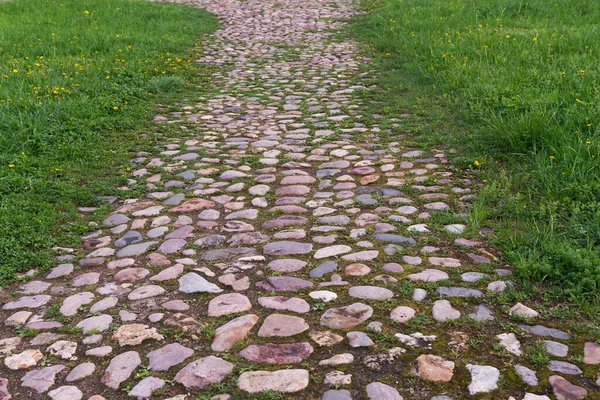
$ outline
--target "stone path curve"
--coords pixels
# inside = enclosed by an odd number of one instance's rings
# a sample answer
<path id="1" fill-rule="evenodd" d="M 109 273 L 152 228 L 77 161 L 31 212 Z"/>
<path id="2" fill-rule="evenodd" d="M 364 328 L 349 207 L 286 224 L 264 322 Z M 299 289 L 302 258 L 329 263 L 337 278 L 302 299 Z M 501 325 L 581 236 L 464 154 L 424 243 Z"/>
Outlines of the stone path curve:
<path id="1" fill-rule="evenodd" d="M 177 131 L 176 135 L 158 135 L 154 152 L 139 152 L 133 160 L 129 185 L 146 184 L 147 196 L 137 199 L 105 198 L 116 208 L 77 249 L 57 248 L 56 266 L 50 272 L 3 292 L 2 315 L 0 400 L 51 398 L 55 400 L 152 398 L 176 400 L 201 398 L 240 399 L 272 390 L 282 392 L 285 399 L 422 399 L 441 400 L 470 398 L 484 392 L 495 399 L 579 399 L 596 392 L 594 381 L 600 361 L 600 344 L 579 342 L 523 303 L 502 301 L 502 293 L 511 285 L 509 268 L 502 265 L 483 241 L 463 238 L 469 228 L 457 218 L 445 225 L 439 216 L 467 213 L 476 183 L 455 175 L 445 152 L 407 148 L 402 137 L 388 139 L 382 116 L 367 115 L 361 92 L 371 75 L 354 42 L 335 34 L 356 12 L 350 1 L 291 0 L 269 1 L 203 0 L 191 3 L 217 14 L 223 23 L 198 62 L 220 66 L 212 78 L 221 92 L 164 108 L 155 118 L 158 133 Z M 547 366 L 535 366 L 524 354 L 522 343 L 537 343 L 552 360 Z M 494 342 L 495 354 L 479 353 L 475 344 L 486 339 Z M 513 313 L 522 324 L 502 324 Z M 585 355 L 575 360 L 568 356 L 573 353 Z"/>

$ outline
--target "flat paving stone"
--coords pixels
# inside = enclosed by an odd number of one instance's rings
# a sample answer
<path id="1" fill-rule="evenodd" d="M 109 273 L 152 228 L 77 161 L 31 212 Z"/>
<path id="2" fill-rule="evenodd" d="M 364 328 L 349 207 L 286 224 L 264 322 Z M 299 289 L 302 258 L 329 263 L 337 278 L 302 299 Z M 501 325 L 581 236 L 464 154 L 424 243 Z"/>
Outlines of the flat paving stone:
<path id="1" fill-rule="evenodd" d="M 335 329 L 339 329 L 350 328 L 358 325 L 369 319 L 373 313 L 372 307 L 361 303 L 354 303 L 350 305 L 342 307 L 329 309 L 321 316 L 320 321 L 321 325 Z"/>
<path id="2" fill-rule="evenodd" d="M 388 289 L 380 287 L 374 286 L 354 286 L 349 289 L 348 294 L 351 297 L 368 300 L 386 300 L 392 298 L 394 295 L 392 291 Z"/>
<path id="3" fill-rule="evenodd" d="M 300 313 L 308 313 L 310 310 L 310 305 L 304 299 L 292 297 L 278 296 L 271 297 L 262 297 L 258 298 L 258 302 L 261 306 L 272 309 L 288 311 Z"/>
<path id="4" fill-rule="evenodd" d="M 310 356 L 313 352 L 313 348 L 309 343 L 304 342 L 300 343 L 271 344 L 259 345 L 250 345 L 240 352 L 240 356 L 252 362 L 275 364 L 288 364 L 301 362 Z"/>
<path id="5" fill-rule="evenodd" d="M 288 370 L 268 371 L 250 371 L 244 372 L 239 376 L 237 384 L 240 389 L 249 393 L 258 393 L 268 391 L 268 390 L 285 393 L 292 393 L 300 391 L 307 387 L 309 382 L 309 371 L 302 369 L 286 369 Z"/>
<path id="6" fill-rule="evenodd" d="M 233 364 L 218 357 L 212 356 L 207 357 L 201 358 L 187 365 L 176 374 L 174 380 L 187 388 L 202 388 L 210 384 L 220 383 L 225 377 L 233 371 Z"/>
<path id="7" fill-rule="evenodd" d="M 258 333 L 258 337 L 284 337 L 293 336 L 303 332 L 309 329 L 309 325 L 303 318 L 279 314 L 270 314 L 264 321 Z"/>
<path id="8" fill-rule="evenodd" d="M 118 389 L 121 383 L 127 380 L 136 368 L 142 363 L 138 352 L 134 351 L 129 351 L 120 354 L 112 358 L 101 379 L 101 382 L 112 389 Z"/>

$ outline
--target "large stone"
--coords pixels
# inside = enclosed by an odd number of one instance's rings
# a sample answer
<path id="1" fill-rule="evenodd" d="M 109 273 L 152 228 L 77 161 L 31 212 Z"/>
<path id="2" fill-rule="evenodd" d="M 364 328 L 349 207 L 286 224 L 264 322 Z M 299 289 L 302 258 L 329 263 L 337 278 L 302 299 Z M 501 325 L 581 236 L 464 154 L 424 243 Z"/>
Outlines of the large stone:
<path id="1" fill-rule="evenodd" d="M 562 374 L 573 375 L 578 375 L 584 373 L 581 369 L 575 365 L 567 362 L 562 361 L 552 360 L 548 365 L 548 369 L 554 372 L 557 372 Z"/>
<path id="2" fill-rule="evenodd" d="M 313 283 L 309 281 L 302 279 L 294 277 L 288 276 L 271 276 L 264 281 L 258 282 L 256 285 L 266 290 L 273 291 L 296 291 L 302 289 L 311 288 L 313 287 Z"/>
<path id="3" fill-rule="evenodd" d="M 146 253 L 148 250 L 159 243 L 155 241 L 150 241 L 148 242 L 140 243 L 129 245 L 123 248 L 117 253 L 117 257 L 121 258 L 126 257 L 134 257 Z"/>
<path id="4" fill-rule="evenodd" d="M 570 347 L 566 345 L 558 342 L 547 340 L 544 341 L 547 353 L 556 357 L 566 357 L 568 354 L 569 348 Z"/>
<path id="5" fill-rule="evenodd" d="M 22 386 L 31 388 L 40 393 L 47 391 L 55 382 L 56 375 L 66 367 L 63 365 L 55 365 L 28 372 L 21 378 Z"/>
<path id="6" fill-rule="evenodd" d="M 363 332 L 357 331 L 352 331 L 347 333 L 347 337 L 349 341 L 350 346 L 354 348 L 361 347 L 369 347 L 375 344 L 367 334 Z"/>
<path id="7" fill-rule="evenodd" d="M 550 397 L 549 397 L 545 395 L 538 395 L 530 393 L 526 393 L 524 398 L 522 399 L 525 400 L 551 400 Z"/>
<path id="8" fill-rule="evenodd" d="M 164 337 L 156 332 L 156 328 L 151 328 L 143 324 L 130 324 L 128 325 L 121 325 L 112 336 L 113 340 L 117 340 L 121 346 L 134 345 L 139 345 L 145 340 L 151 339 L 160 341 L 164 339 Z"/>
<path id="9" fill-rule="evenodd" d="M 557 375 L 553 375 L 548 378 L 550 384 L 552 387 L 554 394 L 558 400 L 573 400 L 585 398 L 587 394 L 587 390 L 581 387 L 572 384 L 568 381 L 562 377 Z"/>
<path id="10" fill-rule="evenodd" d="M 343 337 L 334 333 L 327 331 L 309 331 L 309 337 L 321 346 L 326 347 L 331 347 L 343 341 Z"/>
<path id="11" fill-rule="evenodd" d="M 475 320 L 480 322 L 484 322 L 494 320 L 494 316 L 492 311 L 486 306 L 482 304 L 478 305 L 475 312 L 470 314 L 469 313 L 469 317 Z"/>
<path id="12" fill-rule="evenodd" d="M 492 391 L 498 389 L 498 381 L 500 376 L 500 372 L 497 368 L 490 366 L 485 366 L 468 364 L 466 367 L 471 374 L 472 382 L 468 387 L 470 395 L 474 395 L 478 393 L 487 393 Z"/>
<path id="13" fill-rule="evenodd" d="M 79 380 L 87 377 L 93 374 L 96 368 L 95 364 L 90 362 L 86 362 L 78 365 L 72 369 L 65 379 L 66 382 L 71 382 Z"/>
<path id="14" fill-rule="evenodd" d="M 352 382 L 352 374 L 346 374 L 341 371 L 331 371 L 326 374 L 323 383 L 324 385 L 338 387 L 345 385 L 350 385 Z"/>
<path id="15" fill-rule="evenodd" d="M 244 257 L 248 257 L 257 255 L 256 249 L 247 247 L 239 247 L 235 248 L 226 248 L 208 251 L 202 254 L 202 258 L 209 261 L 226 260 L 231 260 L 238 259 Z"/>
<path id="16" fill-rule="evenodd" d="M 515 371 L 520 377 L 523 381 L 525 383 L 530 386 L 537 386 L 538 384 L 538 379 L 535 371 L 521 365 L 515 365 Z"/>
<path id="17" fill-rule="evenodd" d="M 388 385 L 378 382 L 372 382 L 365 387 L 367 395 L 370 400 L 403 400 L 403 398 L 396 389 Z"/>
<path id="18" fill-rule="evenodd" d="M 550 328 L 540 325 L 533 326 L 523 325 L 519 325 L 518 327 L 539 336 L 547 336 L 559 339 L 566 340 L 570 339 L 570 334 L 560 330 L 554 328 Z"/>
<path id="19" fill-rule="evenodd" d="M 83 392 L 78 388 L 74 386 L 61 386 L 49 392 L 48 395 L 52 400 L 81 400 L 83 397 Z"/>
<path id="20" fill-rule="evenodd" d="M 448 361 L 438 356 L 432 355 L 422 355 L 417 358 L 416 372 L 420 378 L 434 382 L 448 382 L 452 379 L 455 363 L 451 361 Z"/>
<path id="21" fill-rule="evenodd" d="M 538 312 L 526 306 L 521 303 L 517 303 L 509 310 L 510 314 L 519 316 L 525 318 L 535 318 L 539 316 Z"/>
<path id="22" fill-rule="evenodd" d="M 5 358 L 4 363 L 8 368 L 14 370 L 25 369 L 35 365 L 43 358 L 43 354 L 39 350 L 35 349 L 27 349 L 22 352 Z"/>
<path id="23" fill-rule="evenodd" d="M 336 308 L 332 308 L 328 310 L 321 316 L 320 321 L 321 325 L 336 329 L 341 329 L 350 328 L 359 325 L 371 317 L 373 313 L 372 307 L 361 303 L 354 303 L 348 306 Z"/>
<path id="24" fill-rule="evenodd" d="M 129 391 L 128 396 L 135 397 L 139 399 L 151 398 L 153 392 L 164 387 L 165 381 L 159 378 L 153 377 L 146 377 L 140 381 L 137 385 L 133 387 L 131 391 Z"/>
<path id="25" fill-rule="evenodd" d="M 110 296 L 103 299 L 97 302 L 93 305 L 90 308 L 90 313 L 94 313 L 104 311 L 108 309 L 110 309 L 116 306 L 119 300 L 118 298 L 114 296 Z"/>
<path id="26" fill-rule="evenodd" d="M 172 212 L 184 213 L 198 211 L 202 210 L 206 208 L 213 208 L 215 205 L 215 203 L 211 201 L 198 198 L 194 198 L 196 199 L 191 199 L 187 201 L 176 207 L 173 207 L 167 211 Z"/>
<path id="27" fill-rule="evenodd" d="M 514 333 L 504 333 L 496 336 L 499 340 L 501 345 L 506 349 L 506 351 L 517 356 L 522 355 L 521 344 Z"/>
<path id="28" fill-rule="evenodd" d="M 15 336 L 17 337 L 11 337 L 3 339 L 0 339 L 0 355 L 4 355 L 11 354 L 17 347 L 21 342 L 22 341 L 21 337 Z"/>
<path id="29" fill-rule="evenodd" d="M 188 388 L 202 388 L 210 384 L 220 383 L 227 375 L 233 371 L 234 365 L 220 358 L 213 356 L 209 356 L 207 357 L 201 358 L 187 365 L 176 374 L 174 380 Z"/>
<path id="30" fill-rule="evenodd" d="M 368 300 L 384 300 L 392 298 L 394 295 L 392 291 L 388 289 L 380 287 L 374 286 L 354 286 L 349 289 L 348 295 L 351 297 Z"/>
<path id="31" fill-rule="evenodd" d="M 278 242 L 271 242 L 264 246 L 263 251 L 264 255 L 275 255 L 279 256 L 284 255 L 300 254 L 304 254 L 308 253 L 312 251 L 313 245 L 309 243 L 296 242 L 288 241 L 282 241 Z"/>
<path id="32" fill-rule="evenodd" d="M 109 327 L 113 320 L 112 316 L 106 314 L 102 314 L 102 315 L 90 317 L 79 322 L 76 326 L 82 329 L 82 334 L 87 334 L 91 331 L 96 331 L 101 332 L 106 331 Z"/>
<path id="33" fill-rule="evenodd" d="M 212 351 L 220 352 L 229 350 L 235 343 L 245 338 L 253 327 L 258 322 L 259 317 L 253 314 L 249 314 L 234 319 L 216 329 L 214 338 L 211 347 Z"/>
<path id="34" fill-rule="evenodd" d="M 149 360 L 149 369 L 156 371 L 166 371 L 172 367 L 181 363 L 187 358 L 192 356 L 195 352 L 193 350 L 178 343 L 171 343 L 163 347 L 148 353 L 147 356 Z"/>
<path id="35" fill-rule="evenodd" d="M 50 283 L 42 281 L 30 281 L 20 286 L 20 292 L 27 295 L 33 295 L 42 293 L 46 291 L 51 285 Z"/>
<path id="36" fill-rule="evenodd" d="M 437 300 L 434 304 L 432 310 L 432 314 L 434 319 L 441 322 L 460 318 L 461 313 L 457 310 L 452 307 L 451 303 L 447 300 Z"/>
<path id="37" fill-rule="evenodd" d="M 246 311 L 252 308 L 252 305 L 247 297 L 238 293 L 229 293 L 231 294 L 226 294 L 216 297 L 209 302 L 208 309 L 208 317 L 218 317 L 224 315 Z"/>
<path id="38" fill-rule="evenodd" d="M 413 281 L 436 282 L 441 280 L 445 280 L 449 279 L 449 275 L 446 272 L 434 269 L 426 269 L 418 273 L 410 274 L 406 277 L 410 280 Z"/>
<path id="39" fill-rule="evenodd" d="M 47 348 L 47 351 L 52 355 L 59 357 L 63 359 L 69 360 L 73 358 L 77 348 L 77 342 L 62 340 L 57 341 Z"/>
<path id="40" fill-rule="evenodd" d="M 106 369 L 104 374 L 101 379 L 101 382 L 107 386 L 115 390 L 118 389 L 120 384 L 129 378 L 134 370 L 142 363 L 138 352 L 134 351 L 127 351 L 129 352 L 122 353 L 112 358 L 109 365 Z"/>
<path id="41" fill-rule="evenodd" d="M 315 252 L 314 257 L 315 259 L 319 259 L 323 258 L 332 257 L 348 253 L 353 250 L 350 246 L 344 245 L 334 245 L 320 249 Z"/>
<path id="42" fill-rule="evenodd" d="M 300 343 L 272 344 L 258 345 L 250 345 L 240 352 L 240 356 L 252 362 L 268 363 L 273 364 L 281 364 L 298 363 L 308 358 L 313 351 L 313 347 L 308 343 L 302 342 Z"/>
<path id="43" fill-rule="evenodd" d="M 156 285 L 147 285 L 136 288 L 128 294 L 128 299 L 133 301 L 136 300 L 140 300 L 160 295 L 164 293 L 165 289 L 160 286 Z"/>
<path id="44" fill-rule="evenodd" d="M 179 278 L 179 290 L 184 293 L 200 293 L 204 292 L 211 293 L 219 293 L 224 290 L 214 284 L 207 281 L 207 280 L 196 273 L 188 273 Z"/>
<path id="45" fill-rule="evenodd" d="M 350 353 L 344 353 L 340 354 L 337 354 L 332 357 L 328 359 L 323 360 L 319 362 L 319 365 L 323 366 L 351 364 L 354 362 L 354 355 Z"/>
<path id="46" fill-rule="evenodd" d="M 310 311 L 310 304 L 303 299 L 295 297 L 274 296 L 272 297 L 262 297 L 258 298 L 258 302 L 261 306 L 272 309 L 290 311 L 300 313 L 306 313 Z"/>
<path id="47" fill-rule="evenodd" d="M 22 308 L 37 308 L 43 306 L 48 303 L 51 299 L 51 295 L 37 295 L 33 296 L 24 296 L 20 298 L 15 301 L 7 302 L 2 308 L 5 310 L 10 310 Z"/>
<path id="48" fill-rule="evenodd" d="M 338 390 L 333 389 L 327 391 L 323 393 L 321 400 L 353 400 L 351 393 L 347 390 L 346 389 L 342 389 Z"/>
<path id="49" fill-rule="evenodd" d="M 483 293 L 480 291 L 475 289 L 459 287 L 438 287 L 436 290 L 440 295 L 450 297 L 483 297 Z"/>
<path id="50" fill-rule="evenodd" d="M 309 325 L 303 318 L 279 314 L 270 314 L 265 320 L 258 333 L 258 337 L 286 337 L 296 335 L 309 329 Z"/>
<path id="51" fill-rule="evenodd" d="M 588 364 L 595 365 L 600 364 L 600 344 L 591 342 L 586 342 L 584 346 L 584 356 L 583 363 Z"/>
<path id="52" fill-rule="evenodd" d="M 332 261 L 326 261 L 328 262 L 324 262 L 317 267 L 311 270 L 309 274 L 311 278 L 320 278 L 324 276 L 326 274 L 332 272 L 336 270 L 338 265 L 336 262 Z"/>
<path id="53" fill-rule="evenodd" d="M 293 259 L 278 259 L 269 263 L 268 266 L 272 270 L 285 273 L 295 272 L 300 270 L 304 268 L 307 264 L 307 262 L 301 260 Z"/>
<path id="54" fill-rule="evenodd" d="M 391 312 L 390 317 L 392 320 L 400 323 L 404 323 L 410 320 L 416 313 L 416 312 L 413 308 L 405 306 L 401 306 L 397 307 Z"/>
<path id="55" fill-rule="evenodd" d="M 251 393 L 258 393 L 270 390 L 278 392 L 291 393 L 300 391 L 307 387 L 309 382 L 309 371 L 301 369 L 285 369 L 287 370 L 269 371 L 248 371 L 241 374 L 238 379 L 238 387 L 242 390 Z"/>

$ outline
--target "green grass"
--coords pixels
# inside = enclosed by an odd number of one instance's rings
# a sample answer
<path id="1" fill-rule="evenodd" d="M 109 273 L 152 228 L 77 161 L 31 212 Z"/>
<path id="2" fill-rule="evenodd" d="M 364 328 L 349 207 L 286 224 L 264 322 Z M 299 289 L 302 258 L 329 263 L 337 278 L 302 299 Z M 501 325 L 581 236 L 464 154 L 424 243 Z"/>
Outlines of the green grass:
<path id="1" fill-rule="evenodd" d="M 471 223 L 493 224 L 498 232 L 495 242 L 504 252 L 505 259 L 516 267 L 518 277 L 525 281 L 550 283 L 564 294 L 579 297 L 597 293 L 600 283 L 600 75 L 600 48 L 596 39 L 600 33 L 600 7 L 592 0 L 572 1 L 512 0 L 449 1 L 431 0 L 377 0 L 363 5 L 370 11 L 354 24 L 354 30 L 375 54 L 375 64 L 383 73 L 378 83 L 389 90 L 380 99 L 379 112 L 412 114 L 405 122 L 406 130 L 428 143 L 448 143 L 461 148 L 463 156 L 455 160 L 457 166 L 470 167 L 486 184 L 475 206 Z"/>
<path id="2" fill-rule="evenodd" d="M 51 266 L 53 262 L 49 247 L 75 242 L 77 234 L 85 230 L 78 217 L 76 206 L 99 205 L 96 194 L 115 194 L 126 178 L 125 166 L 139 134 L 154 132 L 150 123 L 156 102 L 176 93 L 183 93 L 201 83 L 202 77 L 191 58 L 201 35 L 217 28 L 216 19 L 206 12 L 182 5 L 126 0 L 70 0 L 56 1 L 13 0 L 0 3 L 0 232 L 0 283 L 5 284 L 15 279 L 16 272 Z"/>

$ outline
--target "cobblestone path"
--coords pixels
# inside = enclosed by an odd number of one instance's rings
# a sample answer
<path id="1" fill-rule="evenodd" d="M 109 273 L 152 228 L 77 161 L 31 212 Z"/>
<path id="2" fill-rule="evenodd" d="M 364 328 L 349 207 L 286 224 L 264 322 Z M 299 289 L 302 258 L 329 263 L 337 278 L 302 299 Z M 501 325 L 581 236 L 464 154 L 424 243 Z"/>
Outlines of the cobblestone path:
<path id="1" fill-rule="evenodd" d="M 388 126 L 402 126 L 402 119 L 386 121 L 377 115 L 367 115 L 364 92 L 369 60 L 359 55 L 356 43 L 337 33 L 356 12 L 350 1 L 286 0 L 272 1 L 203 0 L 193 3 L 218 15 L 223 25 L 207 45 L 199 62 L 219 66 L 212 79 L 219 92 L 163 108 L 155 118 L 157 135 L 149 133 L 147 146 L 132 161 L 129 185 L 144 184 L 148 192 L 139 199 L 106 198 L 115 209 L 77 249 L 58 248 L 55 268 L 5 292 L 2 302 L 1 370 L 0 399 L 98 400 L 103 399 L 369 399 L 563 399 L 598 398 L 596 386 L 600 349 L 593 338 L 575 337 L 533 306 L 506 294 L 511 290 L 511 268 L 501 263 L 481 232 L 472 232 L 466 223 L 445 223 L 443 219 L 465 221 L 476 183 L 456 175 L 450 153 L 406 147 L 404 137 L 389 133 Z"/>

